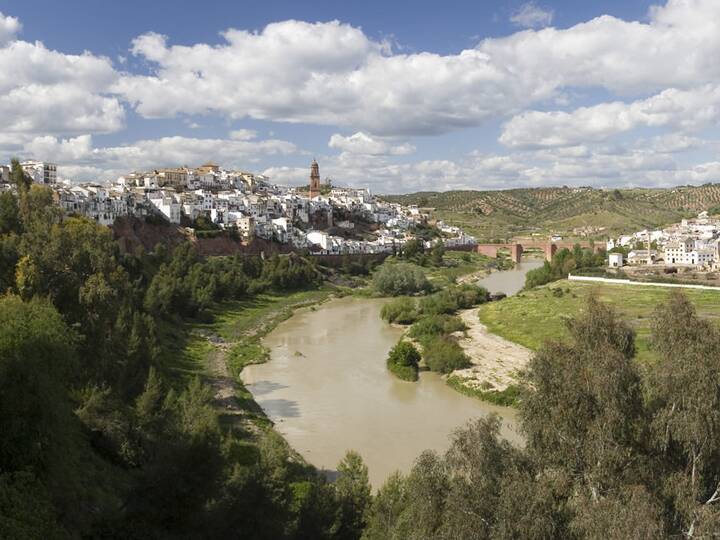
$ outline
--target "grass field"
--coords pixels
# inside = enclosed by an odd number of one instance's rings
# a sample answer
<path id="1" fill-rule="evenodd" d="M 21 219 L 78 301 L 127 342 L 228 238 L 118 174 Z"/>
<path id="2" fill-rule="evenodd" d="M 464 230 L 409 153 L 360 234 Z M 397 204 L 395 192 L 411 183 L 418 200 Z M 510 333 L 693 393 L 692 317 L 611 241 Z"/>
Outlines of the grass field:
<path id="1" fill-rule="evenodd" d="M 653 358 L 648 346 L 650 335 L 650 321 L 655 307 L 670 295 L 670 289 L 651 287 L 580 283 L 561 280 L 539 288 L 524 292 L 501 301 L 484 305 L 480 308 L 479 315 L 482 322 L 488 326 L 489 330 L 509 340 L 536 350 L 548 339 L 559 339 L 567 336 L 565 321 L 581 312 L 590 293 L 597 294 L 600 300 L 614 306 L 622 316 L 637 331 L 638 359 L 643 361 Z M 720 324 L 720 291 L 705 291 L 685 289 L 685 293 L 691 300 L 702 317 L 709 318 Z"/>

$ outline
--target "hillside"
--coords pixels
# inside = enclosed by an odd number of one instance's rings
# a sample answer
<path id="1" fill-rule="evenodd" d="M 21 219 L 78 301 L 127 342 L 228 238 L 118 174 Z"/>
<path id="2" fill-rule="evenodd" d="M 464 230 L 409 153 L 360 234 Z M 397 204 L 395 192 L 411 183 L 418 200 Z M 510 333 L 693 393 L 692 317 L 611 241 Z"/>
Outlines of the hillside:
<path id="1" fill-rule="evenodd" d="M 433 216 L 462 227 L 482 241 L 504 240 L 515 236 L 559 234 L 566 236 L 584 236 L 600 239 L 612 234 L 665 225 L 720 205 L 720 184 L 709 184 L 701 186 L 685 186 L 663 189 L 633 189 L 611 190 L 588 188 L 551 188 L 517 189 L 498 191 L 471 191 L 421 192 L 412 194 L 383 196 L 385 200 L 433 209 Z M 603 228 L 599 230 L 581 230 L 584 228 Z"/>

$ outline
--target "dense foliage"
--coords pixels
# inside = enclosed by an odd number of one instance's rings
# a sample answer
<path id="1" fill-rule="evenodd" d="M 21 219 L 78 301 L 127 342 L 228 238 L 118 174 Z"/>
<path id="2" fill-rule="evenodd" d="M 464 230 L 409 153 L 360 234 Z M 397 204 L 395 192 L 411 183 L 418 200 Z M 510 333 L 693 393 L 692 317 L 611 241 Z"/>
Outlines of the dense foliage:
<path id="1" fill-rule="evenodd" d="M 391 296 L 396 296 L 426 292 L 430 290 L 431 286 L 422 270 L 418 267 L 414 265 L 405 263 L 397 263 L 395 264 L 385 264 L 377 271 L 373 277 L 373 286 L 380 294 Z"/>
<path id="2" fill-rule="evenodd" d="M 444 374 L 448 374 L 455 370 L 469 367 L 471 364 L 469 359 L 455 339 L 448 336 L 439 335 L 427 340 L 423 346 L 423 351 L 422 356 L 425 363 L 430 370 Z"/>
<path id="3" fill-rule="evenodd" d="M 338 467 L 333 484 L 300 460 L 276 432 L 256 425 L 252 431 L 221 424 L 211 390 L 201 379 L 171 373 L 159 358 L 167 326 L 182 326 L 183 317 L 209 316 L 212 301 L 248 296 L 268 288 L 285 290 L 316 285 L 320 277 L 313 264 L 301 257 L 202 259 L 187 243 L 170 252 L 160 246 L 151 253 L 122 254 L 108 230 L 82 218 L 62 218 L 45 188 L 29 185 L 17 174 L 17 195 L 0 194 L 0 459 L 0 538 L 168 538 L 333 539 L 615 538 L 712 537 L 720 525 L 720 330 L 698 316 L 686 297 L 674 293 L 654 314 L 651 340 L 655 361 L 650 367 L 637 365 L 634 330 L 607 306 L 592 298 L 581 315 L 568 323 L 569 341 L 546 343 L 530 362 L 519 412 L 526 445 L 517 447 L 500 438 L 500 422 L 494 417 L 474 421 L 456 432 L 446 455 L 424 452 L 407 475 L 395 474 L 372 497 L 366 468 L 357 454 L 350 451 Z M 419 336 L 431 336 L 429 350 L 459 326 L 451 311 L 486 299 L 482 291 L 458 288 L 433 298 L 397 300 L 385 315 L 397 321 L 406 313 L 417 313 Z M 394 348 L 387 364 L 416 374 L 420 353 L 405 341 Z M 453 358 L 443 351 L 429 360 L 440 371 L 448 370 Z"/>
<path id="4" fill-rule="evenodd" d="M 410 324 L 417 320 L 418 314 L 418 309 L 416 300 L 408 297 L 398 297 L 385 304 L 381 310 L 381 317 L 388 322 L 402 324 Z"/>
<path id="5" fill-rule="evenodd" d="M 447 374 L 455 370 L 471 366 L 470 360 L 458 343 L 455 333 L 466 331 L 466 325 L 455 313 L 462 309 L 468 309 L 488 301 L 489 295 L 487 289 L 471 284 L 453 285 L 417 300 L 412 298 L 403 297 L 394 299 L 384 306 L 381 315 L 386 321 L 402 324 L 411 324 L 407 335 L 422 346 L 422 358 L 426 367 L 432 371 Z"/>
<path id="6" fill-rule="evenodd" d="M 641 370 L 635 359 L 635 333 L 612 309 L 591 297 L 583 314 L 568 323 L 570 342 L 548 342 L 531 360 L 519 412 L 526 446 L 514 446 L 500 438 L 500 421 L 492 417 L 472 422 L 456 432 L 444 457 L 428 451 L 419 457 L 408 476 L 395 475 L 387 481 L 373 501 L 364 538 L 599 538 L 623 539 L 627 538 L 712 537 L 720 526 L 720 433 L 715 426 L 720 425 L 720 331 L 712 323 L 698 318 L 691 303 L 683 295 L 675 293 L 654 314 L 652 344 L 658 361 L 651 371 Z"/>
<path id="7" fill-rule="evenodd" d="M 571 271 L 578 269 L 582 269 L 602 267 L 606 264 L 606 255 L 604 251 L 593 253 L 593 250 L 575 245 L 572 251 L 566 248 L 561 249 L 554 254 L 550 263 L 546 261 L 542 267 L 527 272 L 525 280 L 525 288 L 528 289 L 554 281 L 566 278 Z"/>
<path id="8" fill-rule="evenodd" d="M 418 378 L 418 363 L 420 359 L 420 354 L 414 345 L 407 341 L 400 341 L 390 351 L 387 361 L 387 366 L 390 371 L 403 380 L 416 381 Z"/>
<path id="9" fill-rule="evenodd" d="M 299 256 L 201 258 L 189 242 L 170 251 L 159 245 L 152 253 L 122 254 L 109 229 L 82 218 L 64 218 L 53 203 L 50 189 L 29 185 L 14 166 L 18 194 L 0 194 L 0 342 L 0 538 L 271 538 L 359 538 L 369 494 L 367 471 L 358 456 L 351 453 L 338 467 L 338 480 L 331 485 L 314 469 L 299 461 L 284 441 L 270 429 L 250 431 L 220 424 L 213 391 L 198 378 L 179 376 L 170 359 L 160 360 L 168 328 L 182 327 L 184 317 L 210 317 L 209 307 L 216 301 L 243 297 L 269 289 L 283 291 L 317 286 L 321 278 L 313 263 Z"/>

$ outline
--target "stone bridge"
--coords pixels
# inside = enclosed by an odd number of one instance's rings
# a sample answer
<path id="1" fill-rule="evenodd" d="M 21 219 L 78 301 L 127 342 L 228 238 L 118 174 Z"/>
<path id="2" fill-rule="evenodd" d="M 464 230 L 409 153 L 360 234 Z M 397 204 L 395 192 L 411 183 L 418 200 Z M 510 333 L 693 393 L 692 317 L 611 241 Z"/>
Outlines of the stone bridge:
<path id="1" fill-rule="evenodd" d="M 596 252 L 603 250 L 604 246 L 602 244 L 592 245 L 588 242 L 541 242 L 528 241 L 502 244 L 479 244 L 475 247 L 477 253 L 493 258 L 497 257 L 499 251 L 505 249 L 509 250 L 511 259 L 516 263 L 520 262 L 524 251 L 530 249 L 541 249 L 543 252 L 547 261 L 551 261 L 553 256 L 557 250 L 565 248 L 572 249 L 577 244 L 584 248 L 589 248 Z"/>

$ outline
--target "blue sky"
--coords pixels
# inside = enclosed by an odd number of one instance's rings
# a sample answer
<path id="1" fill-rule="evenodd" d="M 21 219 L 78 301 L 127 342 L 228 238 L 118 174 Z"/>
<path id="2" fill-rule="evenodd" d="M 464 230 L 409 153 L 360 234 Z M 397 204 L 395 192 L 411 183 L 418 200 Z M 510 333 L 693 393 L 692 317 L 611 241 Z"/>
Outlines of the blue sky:
<path id="1" fill-rule="evenodd" d="M 720 180 L 717 137 L 720 106 L 720 3 L 713 0 L 538 2 L 509 1 L 379 2 L 218 2 L 5 1 L 0 2 L 0 70 L 9 77 L 0 84 L 0 117 L 6 116 L 5 132 L 0 135 L 0 154 L 58 161 L 63 177 L 77 181 L 110 179 L 126 171 L 215 160 L 228 166 L 269 174 L 280 183 L 304 183 L 309 162 L 314 156 L 337 184 L 368 185 L 378 192 L 465 188 L 484 189 L 548 185 L 672 185 Z"/>

